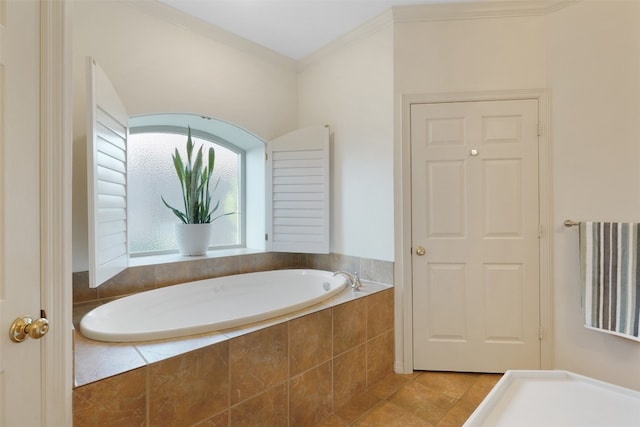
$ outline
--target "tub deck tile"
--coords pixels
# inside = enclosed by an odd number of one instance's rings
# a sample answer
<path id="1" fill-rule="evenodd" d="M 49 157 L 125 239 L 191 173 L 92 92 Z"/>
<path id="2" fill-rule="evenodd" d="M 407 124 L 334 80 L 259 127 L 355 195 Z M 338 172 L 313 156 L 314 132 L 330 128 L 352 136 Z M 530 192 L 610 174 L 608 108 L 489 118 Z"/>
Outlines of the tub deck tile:
<path id="1" fill-rule="evenodd" d="M 84 385 L 142 367 L 148 365 L 133 345 L 121 343 L 107 343 L 88 339 L 84 337 L 78 332 L 74 330 L 74 383 L 76 387 Z"/>
<path id="2" fill-rule="evenodd" d="M 159 340 L 155 341 L 136 343 L 135 347 L 147 363 L 151 364 L 192 351 L 197 350 L 215 344 L 226 341 L 230 338 L 222 333 L 213 332 L 186 337 L 178 340 L 174 339 Z"/>

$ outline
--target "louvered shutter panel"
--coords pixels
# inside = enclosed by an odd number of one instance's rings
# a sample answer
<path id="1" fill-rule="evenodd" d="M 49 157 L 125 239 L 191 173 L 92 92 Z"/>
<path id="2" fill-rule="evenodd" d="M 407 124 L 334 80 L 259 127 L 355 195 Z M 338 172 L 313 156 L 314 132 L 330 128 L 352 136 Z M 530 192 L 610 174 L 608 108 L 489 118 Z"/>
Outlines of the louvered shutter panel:
<path id="1" fill-rule="evenodd" d="M 126 149 L 128 129 L 128 115 L 113 86 L 104 72 L 91 57 L 87 59 L 87 98 L 88 102 L 87 157 L 88 204 L 89 232 L 89 265 L 90 287 L 96 287 L 123 270 L 128 266 Z"/>
<path id="2" fill-rule="evenodd" d="M 299 129 L 267 143 L 267 187 L 266 191 L 267 197 L 266 209 L 267 215 L 267 250 L 279 252 L 310 253 L 330 253 L 330 215 L 329 130 L 327 126 Z"/>

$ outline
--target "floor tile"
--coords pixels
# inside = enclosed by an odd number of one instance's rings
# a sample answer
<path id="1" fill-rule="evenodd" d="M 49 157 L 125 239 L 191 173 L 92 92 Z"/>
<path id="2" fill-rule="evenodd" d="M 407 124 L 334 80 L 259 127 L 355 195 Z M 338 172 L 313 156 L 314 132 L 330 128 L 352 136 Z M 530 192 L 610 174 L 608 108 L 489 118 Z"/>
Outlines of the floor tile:
<path id="1" fill-rule="evenodd" d="M 411 381 L 402 387 L 393 395 L 388 400 L 398 406 L 408 411 L 414 415 L 434 425 L 442 419 L 447 412 L 455 405 L 456 399 L 443 393 L 441 390 L 430 388 L 415 381 Z"/>
<path id="2" fill-rule="evenodd" d="M 416 378 L 416 382 L 420 383 L 432 389 L 437 390 L 454 398 L 458 399 L 478 380 L 479 374 L 471 373 L 441 372 L 423 372 Z"/>
<path id="3" fill-rule="evenodd" d="M 354 427 L 433 427 L 433 425 L 422 419 L 415 416 L 409 412 L 387 401 L 383 401 L 362 417 L 353 424 Z"/>
<path id="4" fill-rule="evenodd" d="M 370 392 L 364 392 L 359 394 L 353 398 L 346 404 L 334 412 L 340 417 L 348 422 L 353 422 L 381 401 L 380 399 Z"/>
<path id="5" fill-rule="evenodd" d="M 394 373 L 387 376 L 373 386 L 370 390 L 373 394 L 381 399 L 386 399 L 395 392 L 403 385 L 417 376 L 417 374 L 396 374 Z"/>
<path id="6" fill-rule="evenodd" d="M 349 427 L 349 423 L 344 420 L 338 416 L 334 414 L 316 425 L 315 427 Z"/>
<path id="7" fill-rule="evenodd" d="M 500 379 L 503 374 L 492 374 L 418 371 L 408 375 L 390 374 L 366 390 L 359 393 L 328 418 L 314 427 L 461 427 L 480 403 Z"/>

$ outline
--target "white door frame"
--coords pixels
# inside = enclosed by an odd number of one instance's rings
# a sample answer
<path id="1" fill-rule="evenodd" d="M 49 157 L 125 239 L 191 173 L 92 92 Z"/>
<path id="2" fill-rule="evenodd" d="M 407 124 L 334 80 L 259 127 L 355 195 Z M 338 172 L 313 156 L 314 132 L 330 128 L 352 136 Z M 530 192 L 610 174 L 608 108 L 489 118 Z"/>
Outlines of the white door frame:
<path id="1" fill-rule="evenodd" d="M 398 373 L 411 373 L 413 369 L 413 320 L 412 297 L 413 292 L 411 243 L 412 239 L 411 208 L 411 191 L 410 110 L 412 104 L 430 103 L 538 99 L 539 131 L 539 219 L 542 228 L 542 236 L 540 240 L 540 303 L 541 369 L 552 369 L 552 313 L 552 278 L 551 187 L 550 112 L 549 89 L 522 90 L 421 94 L 406 94 L 402 96 L 401 135 L 396 135 L 394 146 L 394 164 L 395 246 L 394 281 L 395 303 L 395 361 L 394 370 Z"/>
<path id="2" fill-rule="evenodd" d="M 73 349 L 72 338 L 72 278 L 71 251 L 72 139 L 72 111 L 71 4 L 65 0 L 40 0 L 41 51 L 41 100 L 40 147 L 41 193 L 40 197 L 41 237 L 41 303 L 51 323 L 50 331 L 43 339 L 43 372 L 41 396 L 43 404 L 42 412 L 43 416 L 42 426 L 72 426 Z"/>

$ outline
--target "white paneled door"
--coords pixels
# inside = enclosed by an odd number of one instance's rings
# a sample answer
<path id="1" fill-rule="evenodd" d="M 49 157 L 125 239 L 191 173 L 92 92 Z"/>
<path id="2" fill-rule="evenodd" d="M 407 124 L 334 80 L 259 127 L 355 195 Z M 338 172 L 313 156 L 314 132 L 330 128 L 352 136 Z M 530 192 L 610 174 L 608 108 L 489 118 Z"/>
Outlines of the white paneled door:
<path id="1" fill-rule="evenodd" d="M 540 367 L 539 309 L 538 110 L 538 100 L 513 100 L 416 104 L 411 106 L 413 339 L 414 369 L 481 372 L 503 372 L 508 369 L 535 369 Z"/>
<path id="2" fill-rule="evenodd" d="M 0 427 L 47 427 L 70 426 L 72 422 L 72 394 L 71 237 L 71 71 L 70 6 L 64 1 L 0 0 L 0 323 L 2 327 L 0 342 Z"/>
<path id="3" fill-rule="evenodd" d="M 40 181 L 39 164 L 40 116 L 39 7 L 36 1 L 3 1 L 0 5 L 1 48 L 0 55 L 0 144 L 1 173 L 0 200 L 2 204 L 0 227 L 0 318 L 2 326 L 0 344 L 0 427 L 34 427 L 43 425 L 42 378 L 42 341 L 29 338 L 17 344 L 9 339 L 10 324 L 23 314 L 38 319 L 41 307 L 40 288 Z"/>

